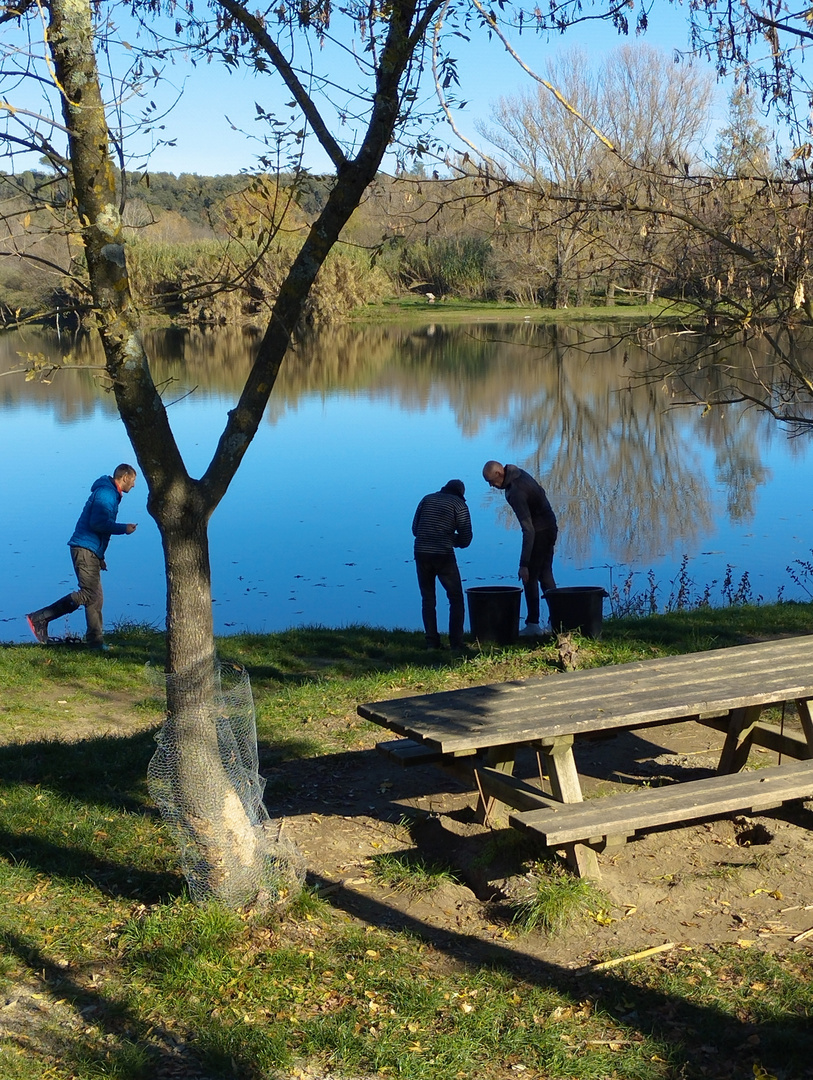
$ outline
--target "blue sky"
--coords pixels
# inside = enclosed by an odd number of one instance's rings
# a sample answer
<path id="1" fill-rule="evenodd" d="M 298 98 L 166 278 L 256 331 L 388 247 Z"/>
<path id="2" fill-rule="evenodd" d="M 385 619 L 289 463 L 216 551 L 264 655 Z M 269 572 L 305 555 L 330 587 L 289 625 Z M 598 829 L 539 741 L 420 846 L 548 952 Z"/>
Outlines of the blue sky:
<path id="1" fill-rule="evenodd" d="M 176 87 L 184 86 L 182 99 L 165 121 L 166 137 L 175 139 L 176 146 L 158 148 L 149 160 L 151 171 L 190 172 L 205 175 L 233 173 L 252 168 L 257 151 L 240 130 L 261 133 L 256 118 L 255 101 L 269 111 L 282 110 L 289 96 L 274 76 L 228 71 L 222 65 L 210 64 L 184 70 L 176 65 L 169 73 Z M 577 46 L 597 57 L 625 42 L 643 40 L 669 53 L 689 48 L 687 12 L 681 5 L 655 0 L 650 15 L 650 28 L 644 38 L 620 38 L 609 23 L 590 22 L 548 39 L 527 32 L 512 43 L 529 67 L 540 72 L 548 60 L 560 51 Z M 522 71 L 497 39 L 488 42 L 483 34 L 469 43 L 459 42 L 458 67 L 460 78 L 459 97 L 468 101 L 467 109 L 456 117 L 463 134 L 477 143 L 482 141 L 475 128 L 476 120 L 488 120 L 490 105 L 499 97 L 532 85 L 530 77 Z M 315 145 L 306 162 L 315 172 L 328 169 L 327 161 Z M 168 87 L 151 89 L 149 94 L 159 105 L 171 95 Z M 728 92 L 722 86 L 718 91 L 718 109 L 721 117 Z M 432 92 L 427 79 L 426 94 Z M 337 83 L 343 76 L 336 72 Z"/>

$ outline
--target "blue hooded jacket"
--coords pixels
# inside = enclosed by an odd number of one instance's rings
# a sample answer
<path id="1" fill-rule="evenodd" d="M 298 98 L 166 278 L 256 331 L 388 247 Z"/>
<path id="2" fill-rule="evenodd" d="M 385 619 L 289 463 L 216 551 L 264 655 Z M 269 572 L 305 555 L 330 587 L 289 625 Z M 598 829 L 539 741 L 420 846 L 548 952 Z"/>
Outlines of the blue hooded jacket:
<path id="1" fill-rule="evenodd" d="M 101 476 L 93 483 L 90 495 L 80 515 L 73 534 L 68 542 L 69 546 L 86 548 L 103 560 L 104 555 L 111 535 L 122 535 L 126 533 L 126 524 L 118 524 L 116 520 L 121 499 L 121 495 L 111 476 Z"/>

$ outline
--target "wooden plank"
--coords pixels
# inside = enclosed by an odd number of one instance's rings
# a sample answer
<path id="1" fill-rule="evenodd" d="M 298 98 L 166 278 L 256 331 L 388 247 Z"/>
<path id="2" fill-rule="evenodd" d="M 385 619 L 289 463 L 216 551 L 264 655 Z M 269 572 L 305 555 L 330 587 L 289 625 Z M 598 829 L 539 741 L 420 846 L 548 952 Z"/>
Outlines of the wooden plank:
<path id="1" fill-rule="evenodd" d="M 440 752 L 409 739 L 401 738 L 376 744 L 376 748 L 378 752 L 404 766 L 430 763 L 440 761 L 442 757 Z"/>
<path id="2" fill-rule="evenodd" d="M 539 737 L 631 727 L 760 704 L 813 697 L 813 637 L 805 637 L 567 673 L 538 678 L 359 705 L 359 714 L 396 731 L 432 743 L 445 752 L 498 745 L 505 742 L 524 743 Z"/>
<path id="3" fill-rule="evenodd" d="M 539 788 L 521 779 L 488 767 L 480 767 L 475 769 L 483 793 L 515 809 L 523 810 L 546 809 L 554 811 L 563 805 L 547 795 Z"/>
<path id="4" fill-rule="evenodd" d="M 761 720 L 753 728 L 753 743 L 787 757 L 798 760 L 813 759 L 813 755 L 803 735 L 792 731 L 784 730 L 779 726 Z M 729 717 L 715 717 L 713 718 L 697 718 L 700 724 L 722 732 L 726 732 L 729 724 Z"/>
<path id="5" fill-rule="evenodd" d="M 776 807 L 788 800 L 813 796 L 813 762 L 795 762 L 746 773 L 719 775 L 660 788 L 641 789 L 637 793 L 608 796 L 584 803 L 566 805 L 554 814 L 546 810 L 535 810 L 515 813 L 510 816 L 510 823 L 540 832 L 548 845 L 554 847 L 594 837 L 632 834 L 638 830 L 663 826 L 735 812 L 759 811 Z"/>
<path id="6" fill-rule="evenodd" d="M 771 677 L 784 690 L 799 682 L 809 685 L 813 674 L 813 637 L 796 639 L 675 656 L 543 677 L 425 695 L 418 699 L 434 714 L 452 719 L 458 700 L 477 705 L 478 699 L 499 699 L 501 711 L 505 712 L 522 707 L 525 696 L 541 688 L 547 697 L 557 688 L 572 700 L 578 696 L 578 688 L 583 688 L 589 699 L 599 690 L 603 693 L 621 690 L 642 680 L 674 687 L 695 685 L 699 677 L 706 683 L 723 685 L 725 694 L 736 693 L 736 684 L 746 679 L 758 684 Z M 390 711 L 408 707 L 417 699 L 406 698 L 380 703 Z"/>

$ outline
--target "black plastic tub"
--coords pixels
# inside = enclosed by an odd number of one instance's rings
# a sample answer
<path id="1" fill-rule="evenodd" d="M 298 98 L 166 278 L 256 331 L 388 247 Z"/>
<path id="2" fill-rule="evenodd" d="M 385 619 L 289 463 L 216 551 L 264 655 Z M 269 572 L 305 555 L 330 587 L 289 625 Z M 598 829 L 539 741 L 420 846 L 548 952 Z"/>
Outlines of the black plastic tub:
<path id="1" fill-rule="evenodd" d="M 603 616 L 603 601 L 609 594 L 601 587 L 580 586 L 555 588 L 545 592 L 545 599 L 548 605 L 552 630 L 556 633 L 571 631 L 575 631 L 586 637 L 599 638 L 602 630 Z"/>
<path id="2" fill-rule="evenodd" d="M 480 586 L 466 589 L 471 634 L 479 641 L 492 641 L 501 645 L 509 645 L 518 642 L 520 606 L 523 589 L 516 586 Z"/>

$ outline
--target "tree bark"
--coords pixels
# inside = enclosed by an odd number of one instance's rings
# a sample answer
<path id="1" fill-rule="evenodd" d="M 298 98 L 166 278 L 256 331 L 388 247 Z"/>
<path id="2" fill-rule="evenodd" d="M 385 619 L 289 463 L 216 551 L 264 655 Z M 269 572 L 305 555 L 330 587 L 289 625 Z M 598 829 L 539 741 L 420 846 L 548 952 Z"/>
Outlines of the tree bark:
<path id="1" fill-rule="evenodd" d="M 139 314 L 129 283 L 113 166 L 94 50 L 94 28 L 87 0 L 52 0 L 50 42 L 68 130 L 76 208 L 81 225 L 96 319 L 119 410 L 149 488 L 148 508 L 158 525 L 164 550 L 167 591 L 168 726 L 165 730 L 165 758 L 173 765 L 171 788 L 179 819 L 176 824 L 201 856 L 194 861 L 201 891 L 226 900 L 247 896 L 242 881 L 256 863 L 256 833 L 225 773 L 218 741 L 217 719 L 213 714 L 217 677 L 212 618 L 207 528 L 211 510 L 195 483 L 188 476 L 151 374 L 141 339 Z"/>

